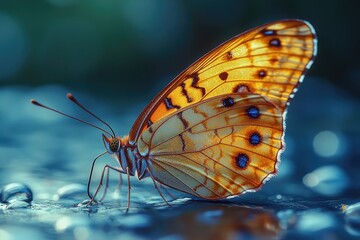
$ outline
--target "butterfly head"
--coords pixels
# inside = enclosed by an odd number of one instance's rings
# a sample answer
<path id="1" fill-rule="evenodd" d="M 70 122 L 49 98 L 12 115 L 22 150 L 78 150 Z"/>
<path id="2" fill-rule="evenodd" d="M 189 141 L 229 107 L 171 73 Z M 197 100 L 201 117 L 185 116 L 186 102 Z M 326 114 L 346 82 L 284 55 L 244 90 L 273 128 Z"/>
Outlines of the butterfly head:
<path id="1" fill-rule="evenodd" d="M 102 135 L 103 139 L 104 145 L 107 150 L 109 154 L 112 154 L 116 152 L 120 151 L 121 145 L 120 139 L 116 137 L 111 136 L 110 138 L 106 137 L 104 134 Z"/>

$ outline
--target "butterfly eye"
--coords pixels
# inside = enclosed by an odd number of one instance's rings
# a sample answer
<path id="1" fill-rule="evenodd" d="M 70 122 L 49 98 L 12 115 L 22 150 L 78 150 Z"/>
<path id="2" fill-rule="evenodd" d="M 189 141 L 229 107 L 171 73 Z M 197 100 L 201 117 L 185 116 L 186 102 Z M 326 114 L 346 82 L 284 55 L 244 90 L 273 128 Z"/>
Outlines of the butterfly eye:
<path id="1" fill-rule="evenodd" d="M 103 134 L 103 139 L 104 145 L 107 150 L 110 154 L 112 154 L 119 151 L 120 149 L 120 143 L 119 139 L 114 137 L 108 138 L 104 135 Z"/>

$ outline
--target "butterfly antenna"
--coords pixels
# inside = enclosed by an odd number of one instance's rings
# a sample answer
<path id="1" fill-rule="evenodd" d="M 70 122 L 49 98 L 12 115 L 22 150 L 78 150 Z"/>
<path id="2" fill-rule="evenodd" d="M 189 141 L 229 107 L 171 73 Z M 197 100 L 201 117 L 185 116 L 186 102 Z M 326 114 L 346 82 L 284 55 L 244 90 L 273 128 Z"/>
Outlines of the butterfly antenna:
<path id="1" fill-rule="evenodd" d="M 106 122 L 96 115 L 89 110 L 85 107 L 70 93 L 68 93 L 67 96 L 68 99 L 70 100 L 82 109 L 94 117 L 108 127 L 112 133 L 112 136 L 115 137 L 116 137 L 115 133 L 111 126 Z"/>
<path id="2" fill-rule="evenodd" d="M 59 114 L 75 120 L 77 121 L 93 127 L 102 131 L 106 133 L 111 136 L 112 134 L 104 129 L 95 125 L 80 119 L 69 115 L 67 114 L 52 108 L 44 105 L 40 103 L 33 99 L 31 99 L 31 103 L 35 105 L 49 110 L 55 112 Z M 114 132 L 112 130 L 112 132 L 114 135 L 115 136 Z"/>

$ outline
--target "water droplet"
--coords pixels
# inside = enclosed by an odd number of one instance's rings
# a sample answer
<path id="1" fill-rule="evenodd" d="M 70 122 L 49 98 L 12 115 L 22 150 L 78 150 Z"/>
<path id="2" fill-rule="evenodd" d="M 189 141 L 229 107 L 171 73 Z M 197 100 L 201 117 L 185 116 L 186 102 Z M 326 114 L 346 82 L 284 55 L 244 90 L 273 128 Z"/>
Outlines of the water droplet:
<path id="1" fill-rule="evenodd" d="M 337 195 L 343 192 L 347 187 L 349 183 L 348 177 L 344 171 L 340 168 L 336 166 L 323 166 L 304 176 L 303 181 L 304 185 L 321 194 L 331 196 Z"/>
<path id="2" fill-rule="evenodd" d="M 73 183 L 75 184 L 69 184 L 64 186 L 59 189 L 58 189 L 57 193 L 54 197 L 54 200 L 57 201 L 63 199 L 71 199 L 84 198 L 84 195 L 85 197 L 87 193 L 87 189 L 85 185 L 79 184 Z"/>
<path id="3" fill-rule="evenodd" d="M 11 183 L 4 186 L 4 187 L 0 189 L 0 201 L 2 202 L 9 203 L 17 201 L 22 201 L 30 204 L 33 199 L 33 195 L 32 192 L 28 186 L 24 184 L 20 183 Z"/>
<path id="4" fill-rule="evenodd" d="M 88 199 L 84 200 L 76 205 L 78 207 L 82 210 L 86 212 L 93 213 L 94 213 L 98 212 L 98 208 L 100 203 L 99 203 L 95 201 L 92 201 L 90 204 L 91 199 Z"/>
<path id="5" fill-rule="evenodd" d="M 86 199 L 84 200 L 77 205 L 77 207 L 84 207 L 88 205 L 90 203 L 91 199 Z M 93 203 L 90 204 L 93 205 Z M 95 201 L 94 203 L 96 203 Z"/>
<path id="6" fill-rule="evenodd" d="M 346 223 L 345 228 L 348 233 L 355 236 L 360 236 L 360 202 L 349 206 L 347 206 L 345 211 L 344 211 Z"/>
<path id="7" fill-rule="evenodd" d="M 354 223 L 360 224 L 360 202 L 348 206 L 345 211 L 345 215 L 347 219 L 348 220 Z"/>
<path id="8" fill-rule="evenodd" d="M 14 209 L 25 208 L 29 207 L 29 203 L 28 202 L 20 201 L 13 201 L 11 202 L 6 205 L 6 209 Z"/>

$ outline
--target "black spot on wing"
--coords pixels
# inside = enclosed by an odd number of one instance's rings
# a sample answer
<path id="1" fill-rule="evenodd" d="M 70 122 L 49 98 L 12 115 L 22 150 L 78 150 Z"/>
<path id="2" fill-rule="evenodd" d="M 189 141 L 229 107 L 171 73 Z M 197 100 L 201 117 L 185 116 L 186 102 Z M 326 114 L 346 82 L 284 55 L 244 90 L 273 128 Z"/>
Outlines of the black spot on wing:
<path id="1" fill-rule="evenodd" d="M 149 127 L 154 123 L 149 119 L 148 119 L 147 124 L 148 128 Z"/>
<path id="2" fill-rule="evenodd" d="M 182 151 L 184 151 L 186 146 L 185 142 L 183 138 L 182 134 L 180 134 L 178 135 L 182 143 Z"/>
<path id="3" fill-rule="evenodd" d="M 189 124 L 186 120 L 185 118 L 184 120 L 182 113 L 184 112 L 180 112 L 178 113 L 177 114 L 178 119 L 179 118 L 182 123 L 184 127 L 184 129 L 187 129 L 189 125 Z"/>
<path id="4" fill-rule="evenodd" d="M 219 74 L 219 78 L 224 81 L 227 80 L 228 76 L 228 73 L 227 72 L 223 72 Z"/>
<path id="5" fill-rule="evenodd" d="M 234 105 L 235 103 L 234 99 L 231 97 L 227 97 L 223 99 L 222 102 L 223 106 L 226 107 L 230 107 Z"/>
<path id="6" fill-rule="evenodd" d="M 176 105 L 173 104 L 171 98 L 166 97 L 164 100 L 164 102 L 166 106 L 167 109 L 174 109 L 172 108 L 180 109 L 180 106 Z"/>
<path id="7" fill-rule="evenodd" d="M 203 87 L 198 86 L 198 81 L 200 80 L 197 73 L 194 73 L 188 76 L 193 79 L 191 84 L 191 88 L 192 87 L 196 89 L 199 89 L 201 92 L 202 96 L 204 96 L 206 92 L 206 89 Z"/>
<path id="8" fill-rule="evenodd" d="M 229 52 L 227 52 L 225 56 L 226 60 L 231 60 L 233 58 L 233 54 L 230 50 Z"/>
<path id="9" fill-rule="evenodd" d="M 262 139 L 260 134 L 257 132 L 255 132 L 251 134 L 249 138 L 250 145 L 251 144 L 255 146 L 261 143 Z"/>
<path id="10" fill-rule="evenodd" d="M 270 36 L 277 35 L 277 34 L 276 30 L 266 29 L 264 29 L 260 32 L 265 36 Z"/>
<path id="11" fill-rule="evenodd" d="M 269 46 L 278 48 L 281 47 L 281 42 L 278 38 L 274 38 L 269 41 Z"/>
<path id="12" fill-rule="evenodd" d="M 263 78 L 267 76 L 267 75 L 266 71 L 262 69 L 263 70 L 259 70 L 258 72 L 258 76 L 261 78 Z"/>
<path id="13" fill-rule="evenodd" d="M 180 84 L 181 88 L 181 93 L 184 94 L 182 95 L 186 97 L 188 103 L 192 102 L 192 100 L 189 96 L 187 91 L 185 87 L 186 87 L 185 84 L 186 83 L 182 83 Z"/>
<path id="14" fill-rule="evenodd" d="M 152 124 L 154 123 L 149 119 L 147 122 L 147 126 L 149 130 L 150 133 L 153 133 Z"/>
<path id="15" fill-rule="evenodd" d="M 244 168 L 248 165 L 249 159 L 248 155 L 244 154 L 245 153 L 240 153 L 235 159 L 236 163 L 238 167 L 243 169 Z"/>
<path id="16" fill-rule="evenodd" d="M 258 118 L 260 117 L 260 113 L 259 108 L 258 108 L 255 106 L 250 106 L 247 110 L 247 112 L 248 116 L 254 119 Z"/>

